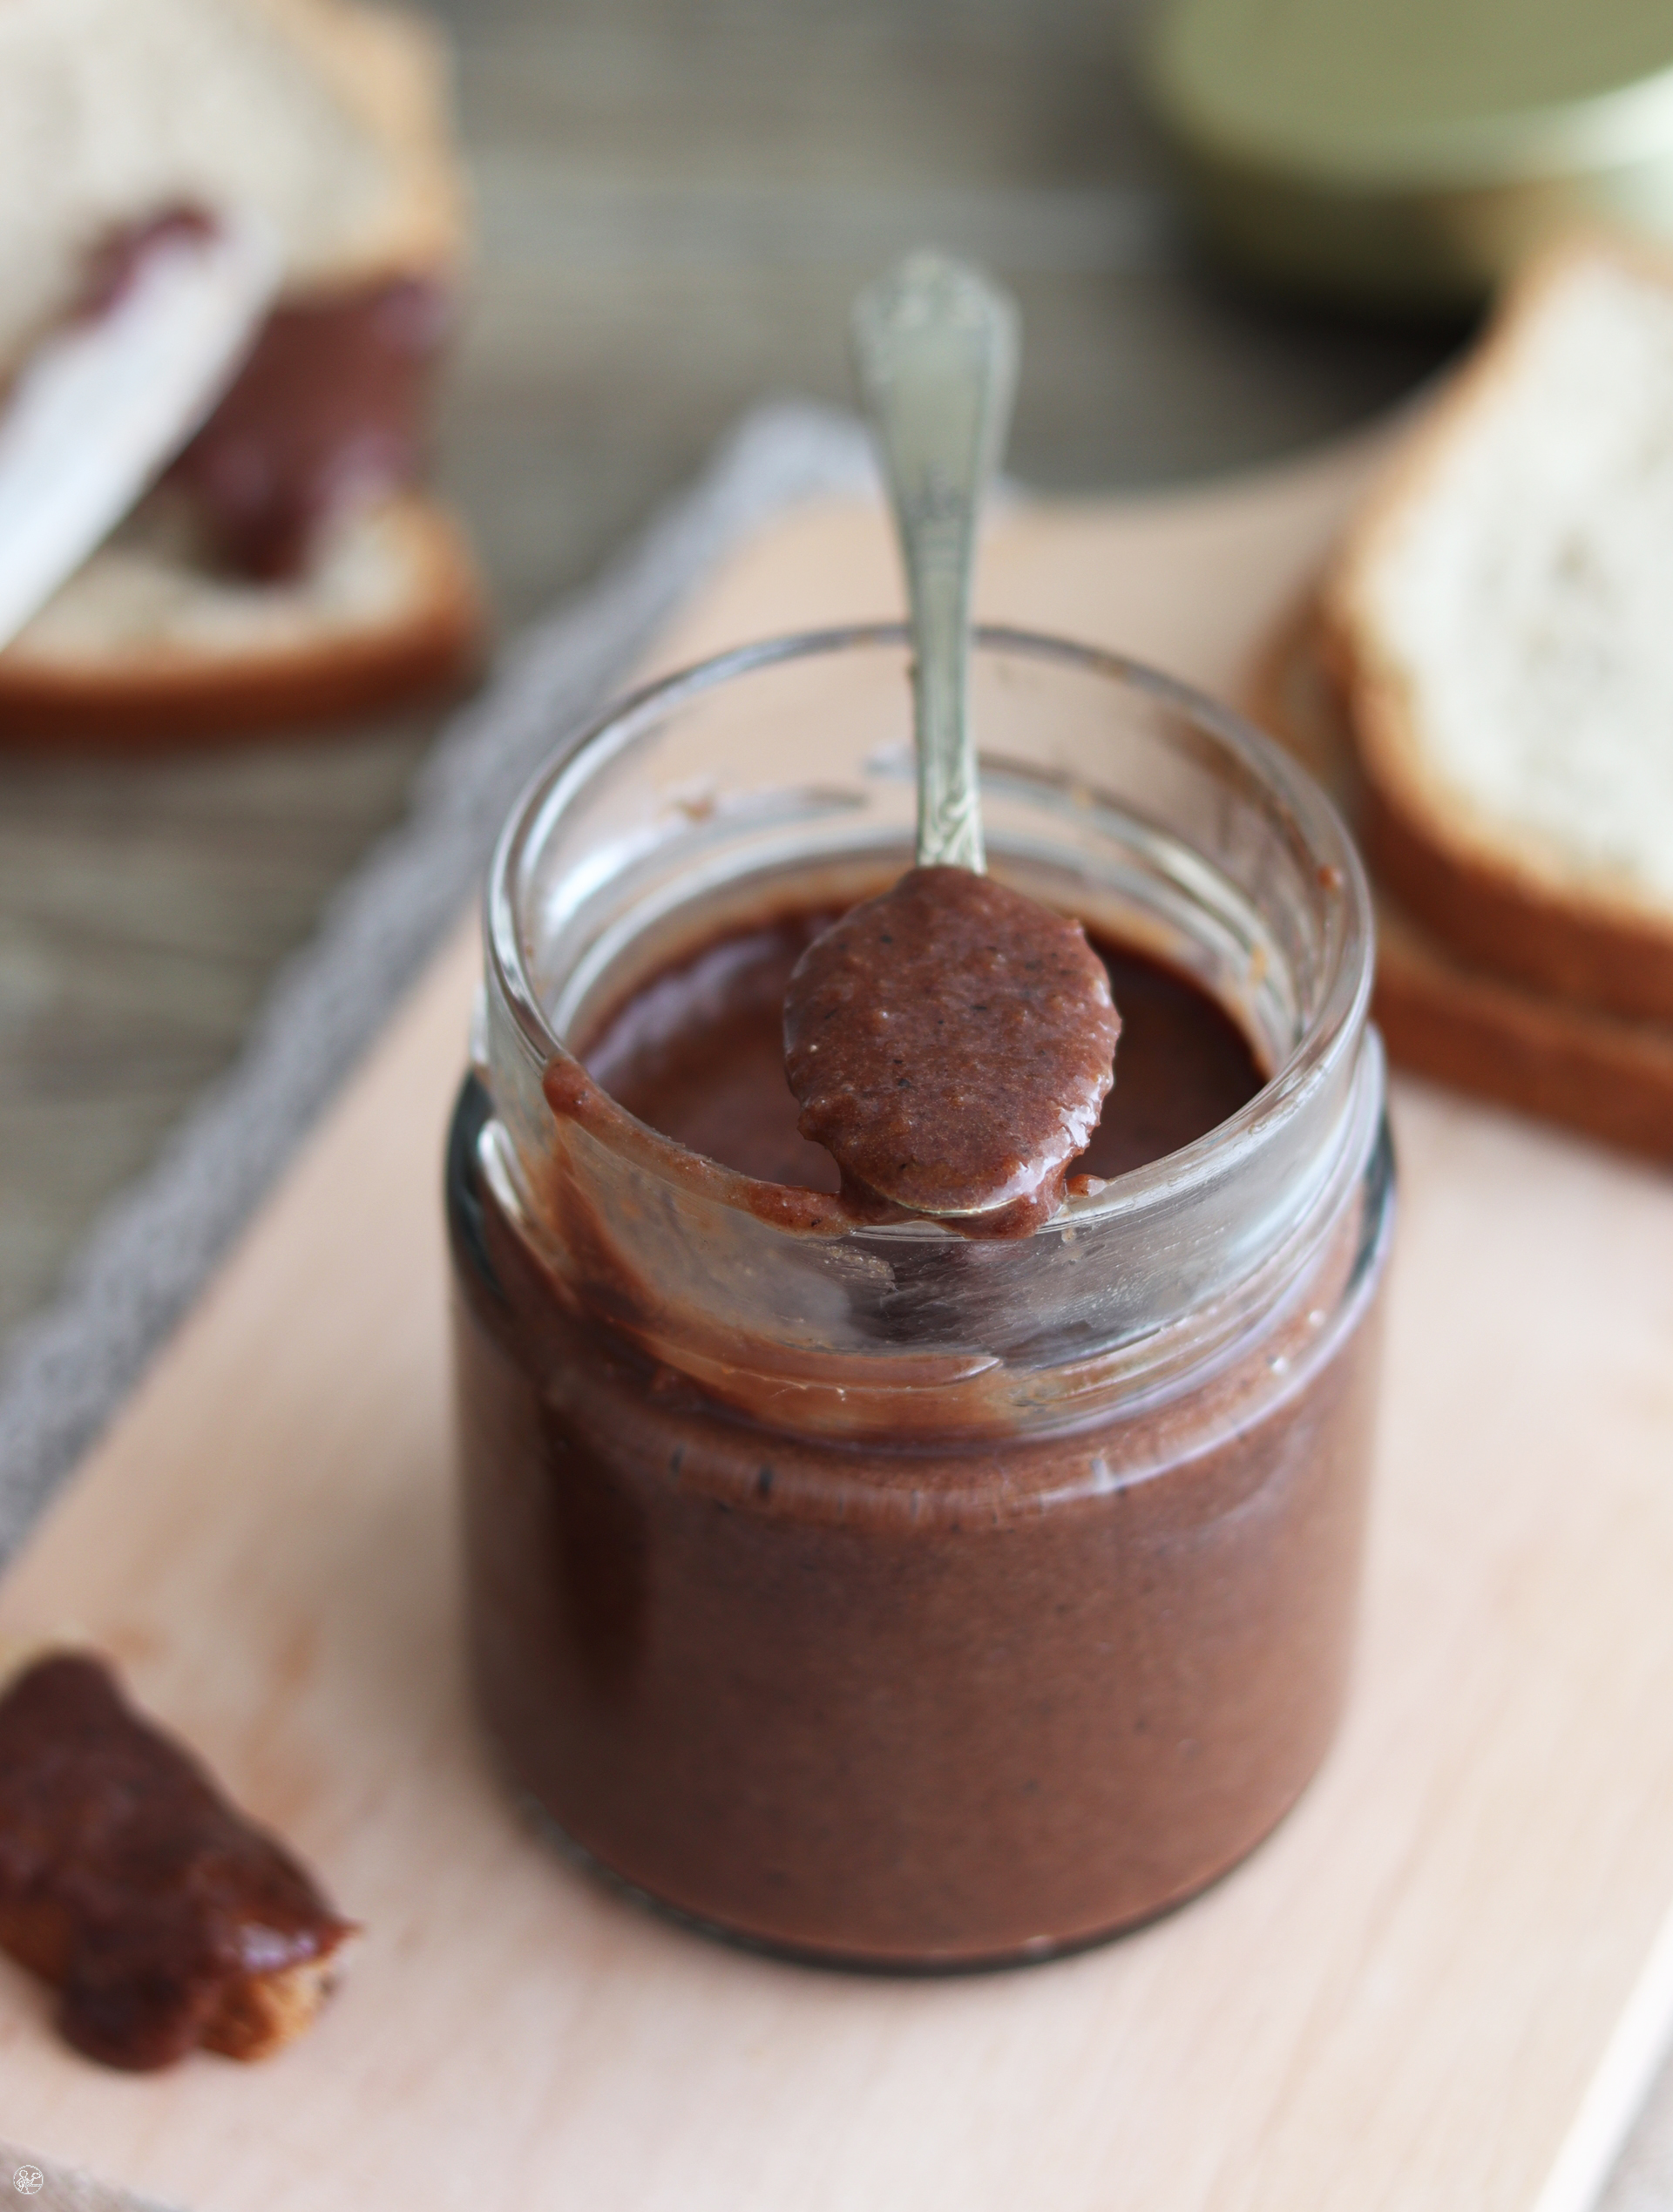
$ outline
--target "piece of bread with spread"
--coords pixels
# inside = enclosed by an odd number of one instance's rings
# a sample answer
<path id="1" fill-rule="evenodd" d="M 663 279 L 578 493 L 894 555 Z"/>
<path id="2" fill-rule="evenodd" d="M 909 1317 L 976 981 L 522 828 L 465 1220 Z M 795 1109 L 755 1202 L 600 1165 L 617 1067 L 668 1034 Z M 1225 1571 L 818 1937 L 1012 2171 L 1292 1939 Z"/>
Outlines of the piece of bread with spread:
<path id="1" fill-rule="evenodd" d="M 1484 342 L 1401 457 L 1348 538 L 1323 591 L 1321 653 L 1340 687 L 1360 777 L 1359 824 L 1374 871 L 1417 923 L 1473 967 L 1585 1009 L 1656 1024 L 1673 1021 L 1673 637 L 1664 599 L 1673 548 L 1673 267 L 1648 249 L 1588 238 L 1555 248 L 1516 286 Z"/>
<path id="2" fill-rule="evenodd" d="M 286 1846 L 231 1806 L 199 1761 L 126 1702 L 108 1665 L 87 1651 L 51 1647 L 11 1653 L 0 1667 L 0 1947 L 59 1991 L 59 2027 L 71 2046 L 103 2063 L 128 2070 L 154 2070 L 201 2047 L 246 2061 L 272 2054 L 309 2026 L 334 1979 L 356 1925 L 337 1914 L 311 1873 Z"/>
<path id="3" fill-rule="evenodd" d="M 482 603 L 469 548 L 450 513 L 420 490 L 431 370 L 457 294 L 464 241 L 464 190 L 448 123 L 445 58 L 436 36 L 413 18 L 342 0 L 11 0 L 0 13 L 0 378 L 106 280 L 99 273 L 159 225 L 231 211 L 259 220 L 278 243 L 285 274 L 279 298 L 228 390 L 150 496 L 0 654 L 0 741 L 164 742 L 368 712 L 461 677 L 482 641 Z"/>

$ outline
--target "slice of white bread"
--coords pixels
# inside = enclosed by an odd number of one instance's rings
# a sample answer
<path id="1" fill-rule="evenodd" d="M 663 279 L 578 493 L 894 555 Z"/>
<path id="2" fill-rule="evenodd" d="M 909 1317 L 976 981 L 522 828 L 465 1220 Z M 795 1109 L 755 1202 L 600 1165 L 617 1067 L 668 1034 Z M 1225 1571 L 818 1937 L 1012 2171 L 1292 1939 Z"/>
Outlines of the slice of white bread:
<path id="1" fill-rule="evenodd" d="M 287 292 L 308 295 L 403 273 L 445 270 L 460 257 L 464 232 L 462 184 L 450 140 L 444 56 L 439 40 L 417 19 L 339 0 L 5 0 L 0 6 L 0 368 L 9 363 L 81 295 L 89 251 L 112 232 L 173 205 L 227 206 L 262 217 L 281 243 Z"/>
<path id="2" fill-rule="evenodd" d="M 484 625 L 476 572 L 464 537 L 444 508 L 417 494 L 403 494 L 346 511 L 329 525 L 306 572 L 293 581 L 256 582 L 216 573 L 197 560 L 191 531 L 177 504 L 159 495 L 139 510 L 0 653 L 0 744 L 80 743 L 105 749 L 207 740 L 372 712 L 461 680 L 473 666 Z"/>
<path id="3" fill-rule="evenodd" d="M 1557 995 L 1471 963 L 1412 916 L 1380 878 L 1374 884 L 1378 945 L 1373 1012 L 1393 1061 L 1432 1079 L 1661 1160 L 1673 1160 L 1673 1022 L 1630 1018 Z M 1317 607 L 1311 602 L 1274 636 L 1253 672 L 1245 704 L 1252 718 L 1291 750 L 1325 787 L 1357 829 L 1364 821 L 1365 789 L 1340 691 L 1324 660 Z"/>
<path id="4" fill-rule="evenodd" d="M 1564 998 L 1629 1016 L 1673 1018 L 1673 266 L 1647 250 L 1588 238 L 1557 247 L 1517 283 L 1486 339 L 1370 504 L 1326 580 L 1324 649 L 1342 687 L 1364 786 L 1360 822 L 1374 869 L 1414 917 L 1470 963 Z"/>

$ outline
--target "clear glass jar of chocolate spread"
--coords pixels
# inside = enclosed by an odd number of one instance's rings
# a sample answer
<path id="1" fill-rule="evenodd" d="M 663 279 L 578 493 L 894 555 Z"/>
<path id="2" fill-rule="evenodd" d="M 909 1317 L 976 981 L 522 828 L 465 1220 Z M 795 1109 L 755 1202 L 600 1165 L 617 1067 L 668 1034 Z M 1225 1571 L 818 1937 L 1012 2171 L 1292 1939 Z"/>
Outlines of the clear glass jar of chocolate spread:
<path id="1" fill-rule="evenodd" d="M 449 1157 L 471 1662 L 481 1718 L 515 1785 L 572 1844 L 641 1893 L 715 1929 L 803 1956 L 924 1968 L 1040 1956 L 1103 1936 L 1173 1905 L 1232 1865 L 1277 1823 L 1320 1762 L 1338 1712 L 1350 1658 L 1391 1204 L 1381 1048 L 1367 1021 L 1372 937 L 1365 878 L 1335 813 L 1300 770 L 1235 715 L 1120 659 L 1017 632 L 983 632 L 974 679 L 992 869 L 1087 924 L 1124 1018 L 1114 1092 L 1067 1202 L 1033 1235 L 979 1241 L 922 1219 L 857 1219 L 824 1153 L 799 1137 L 778 1038 L 784 982 L 812 933 L 910 864 L 914 795 L 907 644 L 883 626 L 776 641 L 722 658 L 633 698 L 553 761 L 515 812 L 491 876 L 484 1006 Z"/>

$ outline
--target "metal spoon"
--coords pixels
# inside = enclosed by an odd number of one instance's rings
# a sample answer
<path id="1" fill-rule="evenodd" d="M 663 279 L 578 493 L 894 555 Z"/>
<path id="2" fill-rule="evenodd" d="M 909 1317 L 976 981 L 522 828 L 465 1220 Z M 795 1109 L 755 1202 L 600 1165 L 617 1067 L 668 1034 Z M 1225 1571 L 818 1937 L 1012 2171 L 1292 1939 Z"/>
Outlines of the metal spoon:
<path id="1" fill-rule="evenodd" d="M 852 312 L 852 337 L 859 377 L 884 468 L 906 574 L 915 652 L 914 680 L 918 799 L 916 858 L 918 866 L 952 865 L 984 873 L 986 863 L 976 754 L 968 707 L 971 605 L 980 509 L 1002 451 L 1015 394 L 1020 327 L 1015 305 L 973 268 L 937 254 L 914 254 L 858 296 Z"/>
<path id="2" fill-rule="evenodd" d="M 1103 968 L 1078 924 L 986 878 L 978 768 L 968 704 L 972 592 L 981 503 L 997 465 L 1014 392 L 1019 342 L 1016 308 L 975 270 L 937 254 L 916 254 L 859 297 L 852 316 L 856 356 L 899 533 L 911 616 L 918 796 L 915 869 L 889 892 L 857 908 L 809 948 L 792 977 L 785 1005 L 786 1073 L 802 1105 L 801 1132 L 832 1152 L 848 1187 L 981 1235 L 1026 1233 L 1060 1203 L 1067 1167 L 1086 1145 L 1112 1081 L 1111 1059 L 1119 1027 Z"/>

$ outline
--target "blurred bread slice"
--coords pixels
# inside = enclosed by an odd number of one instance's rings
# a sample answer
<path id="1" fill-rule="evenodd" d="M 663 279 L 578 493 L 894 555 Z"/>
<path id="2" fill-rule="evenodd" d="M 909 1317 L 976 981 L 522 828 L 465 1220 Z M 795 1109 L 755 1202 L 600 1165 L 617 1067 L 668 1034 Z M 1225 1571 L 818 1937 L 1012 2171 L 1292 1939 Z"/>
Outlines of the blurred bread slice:
<path id="1" fill-rule="evenodd" d="M 471 663 L 482 633 L 481 601 L 470 551 L 446 510 L 420 495 L 403 494 L 338 516 L 301 577 L 279 582 L 248 581 L 202 566 L 179 505 L 159 498 L 141 509 L 47 605 L 0 656 L 0 741 L 137 747 L 371 713 L 454 682 Z"/>
<path id="2" fill-rule="evenodd" d="M 415 17 L 342 0 L 0 0 L 0 374 L 84 296 L 90 260 L 104 241 L 172 206 L 254 210 L 279 238 L 286 272 L 279 320 L 409 285 L 444 303 L 457 284 L 465 242 L 464 188 L 450 127 L 447 54 L 436 31 Z M 269 583 L 238 576 L 187 517 L 198 480 L 163 487 L 0 654 L 0 743 L 75 741 L 114 747 L 195 741 L 369 713 L 458 680 L 475 664 L 484 629 L 481 592 L 462 531 L 437 502 L 389 486 L 410 461 L 354 488 L 351 504 L 325 508 L 298 575 Z"/>
<path id="3" fill-rule="evenodd" d="M 1557 995 L 1469 962 L 1410 911 L 1378 877 L 1373 882 L 1378 941 L 1373 1012 L 1393 1061 L 1429 1078 L 1652 1158 L 1673 1160 L 1673 1023 L 1630 1018 Z M 1365 785 L 1340 689 L 1324 661 L 1317 607 L 1311 603 L 1274 636 L 1253 672 L 1246 704 L 1252 718 L 1276 735 L 1323 784 L 1357 829 L 1365 820 Z"/>
<path id="4" fill-rule="evenodd" d="M 464 236 L 463 189 L 450 138 L 444 49 L 419 19 L 341 0 L 6 0 L 0 7 L 0 365 L 7 364 L 80 297 L 88 253 L 112 232 L 173 205 L 231 206 L 264 218 L 281 245 L 288 294 L 310 295 L 400 274 L 450 270 L 460 258 Z"/>
<path id="5" fill-rule="evenodd" d="M 1323 650 L 1341 686 L 1362 785 L 1359 822 L 1375 871 L 1417 923 L 1470 965 L 1595 1009 L 1632 1017 L 1673 1019 L 1673 265 L 1646 250 L 1590 238 L 1556 248 L 1517 285 L 1473 358 L 1396 464 L 1345 544 L 1324 590 Z"/>

